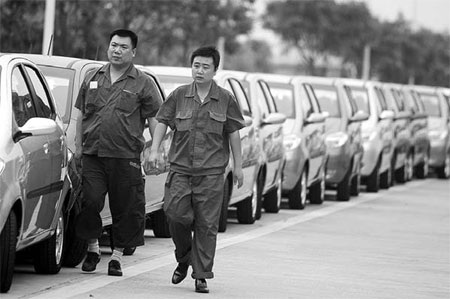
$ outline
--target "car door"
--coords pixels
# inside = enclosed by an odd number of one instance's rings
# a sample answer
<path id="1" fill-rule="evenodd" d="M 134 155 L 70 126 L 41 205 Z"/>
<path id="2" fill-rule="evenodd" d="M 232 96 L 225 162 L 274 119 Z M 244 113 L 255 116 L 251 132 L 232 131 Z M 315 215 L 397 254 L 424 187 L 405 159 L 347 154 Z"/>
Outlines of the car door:
<path id="1" fill-rule="evenodd" d="M 240 199 L 246 197 L 253 192 L 252 188 L 256 173 L 256 167 L 257 167 L 260 148 L 257 143 L 255 128 L 255 122 L 251 125 L 243 128 L 239 130 L 241 140 L 242 160 L 242 166 L 244 178 L 244 182 L 242 187 L 233 189 L 231 202 L 238 198 Z M 240 82 L 234 78 L 229 78 L 224 81 L 223 87 L 233 93 L 242 111 L 244 118 L 248 118 L 253 119 L 253 112 L 244 89 Z"/>
<path id="2" fill-rule="evenodd" d="M 258 79 L 256 87 L 256 102 L 253 104 L 258 105 L 254 110 L 259 109 L 259 124 L 261 149 L 265 155 L 267 171 L 266 176 L 266 186 L 270 186 L 275 182 L 279 168 L 283 158 L 283 128 L 281 123 L 265 123 L 265 119 L 269 117 L 270 114 L 277 113 L 274 101 L 266 82 Z"/>
<path id="3" fill-rule="evenodd" d="M 301 101 L 303 113 L 303 134 L 305 137 L 305 144 L 308 150 L 310 159 L 309 164 L 309 172 L 308 181 L 314 180 L 319 174 L 326 155 L 325 136 L 325 121 L 317 122 L 307 122 L 308 118 L 314 113 L 322 113 L 319 106 L 311 85 L 304 83 L 300 87 L 299 100 Z"/>
<path id="4" fill-rule="evenodd" d="M 62 187 L 61 180 L 62 176 L 61 169 L 65 155 L 61 153 L 64 140 L 60 139 L 62 135 L 60 131 L 52 135 L 35 136 L 22 139 L 18 141 L 25 154 L 23 158 L 23 177 L 18 178 L 25 192 L 24 199 L 23 231 L 22 239 L 33 236 L 44 230 L 49 229 L 54 218 L 59 198 L 59 193 Z M 21 127 L 30 119 L 34 117 L 43 117 L 50 118 L 55 117 L 55 111 L 41 82 L 33 67 L 20 64 L 13 67 L 12 74 L 12 83 L 11 90 L 13 97 L 13 113 L 17 127 Z M 36 92 L 32 84 L 37 84 Z"/>

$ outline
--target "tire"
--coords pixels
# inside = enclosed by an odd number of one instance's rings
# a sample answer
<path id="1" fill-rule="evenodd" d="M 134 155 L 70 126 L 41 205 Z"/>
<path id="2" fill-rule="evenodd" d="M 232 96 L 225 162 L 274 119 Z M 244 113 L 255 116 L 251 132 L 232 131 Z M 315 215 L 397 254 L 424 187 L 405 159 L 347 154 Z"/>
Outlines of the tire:
<path id="1" fill-rule="evenodd" d="M 57 226 L 53 235 L 49 238 L 35 245 L 32 250 L 33 254 L 33 264 L 36 272 L 42 274 L 55 274 L 59 272 L 61 268 L 63 259 L 63 252 L 65 236 L 66 233 L 65 228 L 65 217 L 63 211 L 61 211 L 57 221 Z"/>
<path id="2" fill-rule="evenodd" d="M 261 187 L 258 180 L 256 180 L 253 186 L 252 195 L 248 197 L 242 201 L 237 204 L 237 218 L 239 223 L 244 224 L 253 224 L 256 220 L 257 202 L 261 200 Z"/>
<path id="3" fill-rule="evenodd" d="M 306 205 L 307 185 L 307 176 L 305 175 L 305 171 L 302 171 L 302 172 L 298 181 L 295 186 L 288 194 L 288 204 L 290 209 L 296 209 L 300 210 L 304 209 Z"/>
<path id="4" fill-rule="evenodd" d="M 64 243 L 63 266 L 70 267 L 75 267 L 81 263 L 86 254 L 88 244 L 86 240 L 79 238 L 75 232 L 75 219 L 81 209 L 79 205 L 75 203 L 70 212 L 68 226 L 66 229 L 66 239 Z"/>
<path id="5" fill-rule="evenodd" d="M 438 178 L 443 179 L 448 179 L 450 176 L 450 156 L 448 153 L 444 161 L 444 165 L 436 169 L 438 177 Z"/>
<path id="6" fill-rule="evenodd" d="M 337 201 L 349 201 L 350 199 L 350 194 L 351 190 L 350 181 L 351 172 L 352 168 L 350 166 L 347 172 L 342 180 L 337 186 L 337 193 L 336 197 Z"/>
<path id="7" fill-rule="evenodd" d="M 171 236 L 167 219 L 163 210 L 161 209 L 150 215 L 150 220 L 152 229 L 155 236 L 155 237 L 160 238 L 170 238 Z"/>
<path id="8" fill-rule="evenodd" d="M 17 220 L 15 212 L 11 211 L 5 223 L 2 231 L 0 237 L 0 265 L 1 269 L 0 276 L 0 292 L 4 293 L 8 292 L 11 286 L 13 277 L 15 261 L 17 238 L 18 231 L 17 226 Z"/>
<path id="9" fill-rule="evenodd" d="M 425 160 L 418 165 L 417 164 L 415 171 L 415 176 L 419 179 L 424 179 L 428 177 L 429 171 L 429 158 L 428 154 L 425 154 L 424 159 Z"/>
<path id="10" fill-rule="evenodd" d="M 255 218 L 257 220 L 261 219 L 262 214 L 263 198 L 262 192 L 264 187 L 265 181 L 264 177 L 260 174 L 259 176 L 258 174 L 258 186 L 259 186 L 262 188 L 258 191 L 260 192 L 257 198 L 257 202 Z"/>
<path id="11" fill-rule="evenodd" d="M 276 188 L 272 189 L 264 198 L 263 204 L 265 212 L 270 213 L 278 213 L 280 209 L 281 205 L 282 195 L 282 178 L 280 174 L 279 176 Z"/>
<path id="12" fill-rule="evenodd" d="M 226 179 L 224 183 L 223 195 L 223 199 L 218 228 L 218 232 L 225 232 L 227 228 L 228 214 L 228 208 L 230 197 L 230 190 L 229 181 Z"/>
<path id="13" fill-rule="evenodd" d="M 380 187 L 380 174 L 379 172 L 380 168 L 380 164 L 381 162 L 379 158 L 377 162 L 377 163 L 372 172 L 367 178 L 366 181 L 366 191 L 369 192 L 378 192 Z"/>
<path id="14" fill-rule="evenodd" d="M 414 155 L 411 153 L 409 153 L 406 158 L 405 163 L 405 182 L 411 181 L 414 175 Z"/>
<path id="15" fill-rule="evenodd" d="M 406 182 L 407 178 L 407 169 L 405 164 L 395 171 L 395 181 L 402 184 Z"/>
<path id="16" fill-rule="evenodd" d="M 361 177 L 360 166 L 358 165 L 357 171 L 356 175 L 353 176 L 351 180 L 350 191 L 350 195 L 353 196 L 358 196 L 360 192 L 361 184 Z"/>
<path id="17" fill-rule="evenodd" d="M 321 178 L 320 182 L 317 183 L 311 186 L 309 190 L 309 202 L 312 204 L 321 204 L 324 202 L 325 196 L 325 173 L 326 173 L 325 169 L 323 169 Z"/>
<path id="18" fill-rule="evenodd" d="M 392 172 L 390 168 L 384 172 L 380 174 L 380 188 L 383 189 L 389 189 L 392 184 Z"/>

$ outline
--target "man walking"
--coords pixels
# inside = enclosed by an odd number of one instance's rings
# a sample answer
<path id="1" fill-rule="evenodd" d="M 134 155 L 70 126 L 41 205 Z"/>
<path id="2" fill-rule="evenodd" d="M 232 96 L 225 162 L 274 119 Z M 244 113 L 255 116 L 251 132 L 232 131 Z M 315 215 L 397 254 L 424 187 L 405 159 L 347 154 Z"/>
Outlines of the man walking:
<path id="1" fill-rule="evenodd" d="M 169 153 L 170 171 L 167 178 L 164 201 L 164 210 L 168 219 L 170 232 L 175 246 L 175 254 L 178 265 L 173 274 L 172 283 L 179 284 L 187 275 L 188 267 L 192 265 L 192 276 L 195 280 L 195 292 L 209 293 L 206 280 L 214 277 L 212 271 L 216 247 L 216 239 L 223 197 L 224 172 L 229 160 L 229 152 L 230 146 L 233 155 L 235 180 L 241 188 L 243 181 L 241 150 L 239 130 L 244 126 L 244 120 L 238 105 L 231 93 L 217 85 L 213 79 L 220 62 L 220 53 L 214 47 L 202 47 L 192 53 L 191 58 L 192 76 L 194 80 L 191 84 L 182 86 L 173 91 L 162 105 L 157 115 L 158 123 L 156 127 L 149 162 L 156 165 L 159 146 L 168 126 L 175 131 Z"/>
<path id="2" fill-rule="evenodd" d="M 122 276 L 121 263 L 124 248 L 144 245 L 145 213 L 145 205 L 144 182 L 142 176 L 140 156 L 144 146 L 143 130 L 147 119 L 152 136 L 157 122 L 154 118 L 162 102 L 156 86 L 148 76 L 134 67 L 132 60 L 135 55 L 138 38 L 134 32 L 124 29 L 119 29 L 111 32 L 109 47 L 107 51 L 109 63 L 94 72 L 88 73 L 81 87 L 75 106 L 80 110 L 77 122 L 75 143 L 76 147 L 75 158 L 82 160 L 83 198 L 82 210 L 77 219 L 76 232 L 82 238 L 88 240 L 87 256 L 82 265 L 82 271 L 93 272 L 100 259 L 100 253 L 98 239 L 102 233 L 102 221 L 100 214 L 104 206 L 105 196 L 108 192 L 112 221 L 112 234 L 114 249 L 108 267 L 108 275 Z"/>

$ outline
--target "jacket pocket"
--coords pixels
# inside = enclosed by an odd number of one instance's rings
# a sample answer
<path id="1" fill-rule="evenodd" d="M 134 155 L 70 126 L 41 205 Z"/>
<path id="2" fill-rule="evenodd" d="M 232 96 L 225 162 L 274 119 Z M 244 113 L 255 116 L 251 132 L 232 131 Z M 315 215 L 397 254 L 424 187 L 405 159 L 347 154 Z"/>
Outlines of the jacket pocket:
<path id="1" fill-rule="evenodd" d="M 186 131 L 191 129 L 192 127 L 192 114 L 193 114 L 192 110 L 186 110 L 184 111 L 178 111 L 176 114 L 176 121 L 175 119 L 176 129 L 179 131 Z"/>
<path id="2" fill-rule="evenodd" d="M 130 91 L 124 90 L 120 92 L 120 97 L 116 105 L 116 108 L 127 113 L 132 113 L 138 106 L 137 102 L 138 96 L 136 93 Z"/>
<path id="3" fill-rule="evenodd" d="M 209 111 L 209 117 L 210 117 L 207 128 L 206 127 L 207 130 L 218 134 L 222 134 L 223 132 L 223 127 L 226 120 L 226 114 Z"/>

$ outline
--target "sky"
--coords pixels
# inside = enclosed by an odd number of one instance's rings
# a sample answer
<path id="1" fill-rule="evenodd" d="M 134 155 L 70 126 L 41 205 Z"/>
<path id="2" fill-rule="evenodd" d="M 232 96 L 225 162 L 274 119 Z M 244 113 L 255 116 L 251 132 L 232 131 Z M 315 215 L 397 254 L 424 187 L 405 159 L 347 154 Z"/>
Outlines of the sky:
<path id="1" fill-rule="evenodd" d="M 382 21 L 392 21 L 397 19 L 399 13 L 402 13 L 404 18 L 412 24 L 413 28 L 419 28 L 423 27 L 439 33 L 446 33 L 450 34 L 450 0 L 359 0 L 365 2 L 373 15 Z"/>

